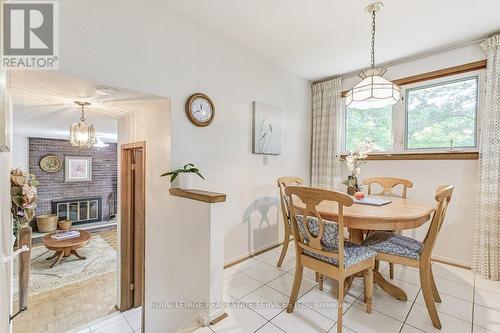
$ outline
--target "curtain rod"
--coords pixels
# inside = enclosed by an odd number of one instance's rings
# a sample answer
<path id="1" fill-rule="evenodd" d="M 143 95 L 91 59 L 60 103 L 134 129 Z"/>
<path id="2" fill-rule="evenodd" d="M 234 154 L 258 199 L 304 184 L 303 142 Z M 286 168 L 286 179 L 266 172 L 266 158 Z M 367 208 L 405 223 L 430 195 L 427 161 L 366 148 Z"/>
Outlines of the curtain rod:
<path id="1" fill-rule="evenodd" d="M 496 33 L 479 39 L 470 41 L 463 41 L 457 44 L 449 45 L 449 46 L 419 53 L 405 57 L 379 64 L 377 66 L 389 67 L 397 65 L 416 60 L 430 56 L 443 53 L 463 47 L 470 46 L 468 45 L 478 44 L 484 41 L 488 38 L 496 34 Z M 360 70 L 356 70 L 335 75 L 329 76 L 320 80 L 312 81 L 312 84 L 320 83 L 324 82 L 340 77 L 348 77 L 357 75 L 362 69 L 358 69 Z"/>

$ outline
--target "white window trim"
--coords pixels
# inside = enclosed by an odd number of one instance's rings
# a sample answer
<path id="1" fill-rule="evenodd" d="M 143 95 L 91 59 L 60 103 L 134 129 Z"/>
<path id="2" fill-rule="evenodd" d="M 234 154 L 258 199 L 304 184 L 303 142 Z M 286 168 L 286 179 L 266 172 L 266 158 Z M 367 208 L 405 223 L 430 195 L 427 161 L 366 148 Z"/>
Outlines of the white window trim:
<path id="1" fill-rule="evenodd" d="M 406 85 L 401 87 L 401 100 L 392 107 L 392 133 L 393 149 L 388 151 L 383 150 L 374 152 L 373 154 L 380 154 L 384 155 L 389 154 L 435 153 L 439 153 L 450 152 L 450 150 L 441 148 L 417 149 L 405 149 L 406 125 L 406 103 L 405 99 L 407 90 L 418 87 L 423 87 L 436 84 L 478 76 L 478 102 L 476 118 L 476 147 L 464 148 L 454 148 L 453 152 L 479 152 L 480 128 L 482 112 L 484 105 L 484 95 L 485 69 L 475 71 L 472 71 L 460 74 L 451 75 L 436 79 Z M 348 154 L 346 147 L 346 106 L 343 98 L 341 113 L 338 118 L 340 122 L 339 130 L 341 140 L 340 145 L 342 154 Z"/>

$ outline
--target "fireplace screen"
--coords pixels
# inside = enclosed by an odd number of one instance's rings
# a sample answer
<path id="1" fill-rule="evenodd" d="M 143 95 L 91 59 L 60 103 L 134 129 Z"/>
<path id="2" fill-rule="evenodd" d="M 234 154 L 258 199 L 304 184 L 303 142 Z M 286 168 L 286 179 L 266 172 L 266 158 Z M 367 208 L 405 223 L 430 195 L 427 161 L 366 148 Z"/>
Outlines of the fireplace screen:
<path id="1" fill-rule="evenodd" d="M 72 199 L 56 200 L 52 202 L 52 207 L 53 213 L 58 215 L 60 220 L 70 219 L 75 224 L 80 223 L 97 222 L 101 221 L 102 214 L 101 209 L 102 203 L 102 199 L 100 198 L 90 198 Z"/>

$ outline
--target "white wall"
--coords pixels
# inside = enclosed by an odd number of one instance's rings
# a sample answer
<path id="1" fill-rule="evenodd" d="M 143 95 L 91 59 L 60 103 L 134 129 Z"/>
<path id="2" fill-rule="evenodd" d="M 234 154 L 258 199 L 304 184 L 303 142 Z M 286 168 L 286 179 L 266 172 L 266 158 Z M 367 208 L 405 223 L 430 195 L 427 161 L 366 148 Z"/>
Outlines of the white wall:
<path id="1" fill-rule="evenodd" d="M 15 135 L 13 138 L 12 153 L 12 168 L 19 168 L 24 171 L 29 172 L 29 142 L 27 137 L 23 136 L 19 136 Z"/>
<path id="2" fill-rule="evenodd" d="M 173 216 L 172 212 L 172 201 L 168 193 L 168 180 L 156 176 L 164 170 L 170 168 L 170 104 L 167 98 L 155 108 L 150 107 L 147 111 L 134 113 L 119 120 L 118 125 L 118 144 L 146 141 L 146 190 L 145 199 L 146 203 L 145 216 L 145 302 L 145 330 L 149 332 L 173 331 L 186 321 L 181 318 L 176 320 L 171 313 L 165 314 L 165 309 L 156 311 L 150 307 L 152 303 L 179 299 L 169 297 L 174 292 L 179 291 L 188 292 L 189 288 L 186 288 L 175 279 L 182 271 L 176 257 L 180 240 L 176 238 L 175 231 L 179 225 L 169 217 Z M 121 184 L 119 180 L 118 186 L 120 194 Z M 119 160 L 122 155 L 119 151 Z M 120 166 L 118 172 L 120 175 Z"/>
<path id="3" fill-rule="evenodd" d="M 363 168 L 361 179 L 374 176 L 393 176 L 406 178 L 414 181 L 414 186 L 409 192 L 409 198 L 425 202 L 433 202 L 435 190 L 439 185 L 446 184 L 454 185 L 455 189 L 445 222 L 440 233 L 434 252 L 435 257 L 459 264 L 470 266 L 472 261 L 473 229 L 475 214 L 475 202 L 477 194 L 476 180 L 478 169 L 478 162 L 474 160 L 438 161 L 369 161 Z M 477 43 L 475 44 L 444 53 L 431 56 L 394 66 L 389 68 L 385 77 L 389 79 L 396 79 L 485 59 L 485 54 Z M 349 89 L 360 80 L 355 77 L 343 78 L 342 86 L 344 91 Z M 408 232 L 422 240 L 428 228 L 428 222 L 416 232 Z"/>
<path id="4" fill-rule="evenodd" d="M 254 249 L 277 243 L 280 226 L 276 178 L 282 175 L 296 175 L 309 179 L 310 133 L 310 87 L 308 82 L 299 78 L 190 22 L 158 1 L 139 2 L 130 0 L 101 2 L 87 0 L 83 1 L 65 1 L 60 3 L 60 55 L 62 72 L 114 86 L 121 86 L 156 95 L 170 97 L 172 104 L 172 167 L 194 162 L 199 166 L 208 181 L 197 180 L 196 187 L 228 193 L 223 223 L 226 229 L 225 258 L 230 260 L 246 254 Z M 254 99 L 283 109 L 283 153 L 279 156 L 270 156 L 268 165 L 263 167 L 262 156 L 251 154 L 251 106 Z M 216 108 L 216 120 L 207 128 L 198 128 L 189 123 L 184 112 L 184 103 L 189 95 L 199 91 L 207 93 L 213 100 Z"/>

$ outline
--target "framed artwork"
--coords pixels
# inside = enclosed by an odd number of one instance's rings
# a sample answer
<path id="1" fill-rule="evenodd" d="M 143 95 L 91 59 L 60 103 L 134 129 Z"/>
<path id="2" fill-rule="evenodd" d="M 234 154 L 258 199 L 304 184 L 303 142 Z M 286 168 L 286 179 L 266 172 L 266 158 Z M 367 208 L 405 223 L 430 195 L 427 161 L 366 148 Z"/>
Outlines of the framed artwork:
<path id="1" fill-rule="evenodd" d="M 83 182 L 92 180 L 92 157 L 76 156 L 65 156 L 65 182 Z"/>
<path id="2" fill-rule="evenodd" d="M 277 155 L 281 154 L 281 110 L 275 107 L 258 102 L 253 102 L 253 153 L 256 154 Z"/>

